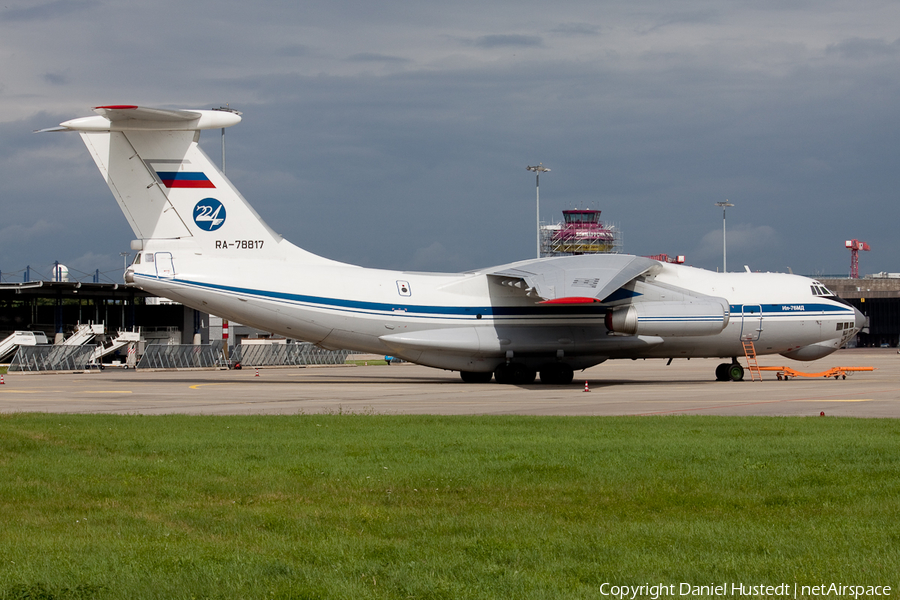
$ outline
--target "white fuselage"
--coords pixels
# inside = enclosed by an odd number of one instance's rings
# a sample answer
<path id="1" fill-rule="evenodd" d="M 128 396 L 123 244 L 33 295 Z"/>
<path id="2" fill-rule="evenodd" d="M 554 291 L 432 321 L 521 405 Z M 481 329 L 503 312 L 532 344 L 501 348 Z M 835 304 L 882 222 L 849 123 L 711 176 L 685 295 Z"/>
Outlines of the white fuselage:
<path id="1" fill-rule="evenodd" d="M 536 363 L 558 356 L 580 369 L 613 358 L 733 357 L 742 354 L 741 338 L 753 339 L 758 354 L 787 354 L 811 347 L 806 358 L 819 358 L 834 350 L 862 326 L 860 313 L 831 296 L 815 295 L 813 280 L 800 276 L 772 273 L 716 273 L 685 266 L 663 264 L 656 274 L 640 278 L 627 286 L 627 297 L 584 306 L 545 306 L 496 282 L 483 271 L 454 274 L 421 273 L 370 269 L 333 262 L 292 264 L 289 250 L 282 261 L 254 257 L 254 247 L 234 249 L 232 257 L 207 257 L 189 241 L 149 241 L 138 262 L 130 267 L 127 278 L 143 289 L 216 315 L 292 338 L 313 342 L 325 347 L 389 354 L 415 362 L 445 369 L 487 371 L 509 358 Z M 650 334 L 624 335 L 609 331 L 603 319 L 610 308 L 640 299 L 664 303 L 669 289 L 725 298 L 730 310 L 725 327 L 715 335 L 656 335 Z"/>

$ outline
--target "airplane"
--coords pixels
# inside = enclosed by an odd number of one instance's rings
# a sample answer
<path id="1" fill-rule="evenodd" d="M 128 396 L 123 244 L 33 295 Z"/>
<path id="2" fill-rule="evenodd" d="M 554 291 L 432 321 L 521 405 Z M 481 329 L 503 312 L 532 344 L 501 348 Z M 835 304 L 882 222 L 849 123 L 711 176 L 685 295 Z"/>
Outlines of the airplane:
<path id="1" fill-rule="evenodd" d="M 621 253 L 539 258 L 456 274 L 411 272 L 364 268 L 318 256 L 287 241 L 270 228 L 197 144 L 202 130 L 230 127 L 242 121 L 239 112 L 227 110 L 168 110 L 125 105 L 95 106 L 96 115 L 73 119 L 45 131 L 78 131 L 134 232 L 135 261 L 125 270 L 125 283 L 210 314 L 329 349 L 345 349 L 389 355 L 414 363 L 459 372 L 466 383 L 531 384 L 539 372 L 541 384 L 570 385 L 576 372 L 612 359 L 683 358 L 708 357 L 730 359 L 716 367 L 716 380 L 742 380 L 745 371 L 736 358 L 744 354 L 742 340 L 752 340 L 757 354 L 777 354 L 803 361 L 820 359 L 841 347 L 865 326 L 865 316 L 813 279 L 784 273 L 716 272 Z"/>

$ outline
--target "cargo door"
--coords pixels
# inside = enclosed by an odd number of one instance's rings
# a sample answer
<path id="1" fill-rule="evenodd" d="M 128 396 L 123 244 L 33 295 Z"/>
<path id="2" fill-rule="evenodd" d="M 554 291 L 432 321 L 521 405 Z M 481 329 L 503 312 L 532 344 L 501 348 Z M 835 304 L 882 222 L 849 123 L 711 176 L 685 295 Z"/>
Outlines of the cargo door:
<path id="1" fill-rule="evenodd" d="M 741 339 L 754 341 L 759 340 L 763 329 L 763 321 L 761 307 L 760 305 L 743 305 L 742 310 L 742 322 Z"/>
<path id="2" fill-rule="evenodd" d="M 155 260 L 157 276 L 161 278 L 173 278 L 175 274 L 173 259 L 172 254 L 168 252 L 157 252 L 155 255 Z"/>

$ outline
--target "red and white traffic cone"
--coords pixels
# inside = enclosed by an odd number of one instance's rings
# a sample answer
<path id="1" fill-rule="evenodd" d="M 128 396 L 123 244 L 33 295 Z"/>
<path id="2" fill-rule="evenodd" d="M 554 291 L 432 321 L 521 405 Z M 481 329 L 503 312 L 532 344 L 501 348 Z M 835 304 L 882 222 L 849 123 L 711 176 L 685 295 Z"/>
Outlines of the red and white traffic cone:
<path id="1" fill-rule="evenodd" d="M 0 385 L 5 385 L 4 379 L 2 374 L 0 374 Z"/>
<path id="2" fill-rule="evenodd" d="M 259 374 L 259 370 L 257 367 L 255 370 L 255 377 L 259 377 L 260 376 Z"/>
<path id="3" fill-rule="evenodd" d="M 583 392 L 590 392 L 591 390 L 589 388 L 588 382 L 586 379 L 585 383 Z"/>

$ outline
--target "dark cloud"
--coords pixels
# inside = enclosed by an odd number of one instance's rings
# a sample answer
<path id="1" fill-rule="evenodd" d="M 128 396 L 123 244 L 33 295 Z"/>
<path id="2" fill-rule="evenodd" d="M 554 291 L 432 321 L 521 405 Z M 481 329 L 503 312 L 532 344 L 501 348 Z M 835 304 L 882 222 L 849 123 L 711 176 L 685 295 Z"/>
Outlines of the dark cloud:
<path id="1" fill-rule="evenodd" d="M 557 26 L 550 30 L 554 34 L 593 36 L 598 35 L 600 31 L 600 27 L 587 23 L 565 23 Z"/>
<path id="2" fill-rule="evenodd" d="M 719 16 L 719 11 L 708 9 L 697 9 L 699 10 L 684 11 L 672 13 L 664 13 L 657 18 L 655 24 L 642 32 L 649 33 L 658 31 L 661 29 L 677 25 L 705 23 L 716 20 Z"/>
<path id="3" fill-rule="evenodd" d="M 0 20 L 11 22 L 35 21 L 53 19 L 85 11 L 99 5 L 96 0 L 56 0 L 51 2 L 19 8 L 6 8 L 0 12 Z"/>
<path id="4" fill-rule="evenodd" d="M 317 54 L 313 49 L 305 45 L 293 44 L 280 48 L 277 52 L 278 56 L 289 57 L 296 57 L 300 58 L 314 56 Z"/>
<path id="5" fill-rule="evenodd" d="M 410 60 L 402 57 L 388 55 L 375 53 L 359 53 L 348 57 L 347 61 L 354 62 L 363 62 L 386 63 L 406 63 L 411 62 Z"/>
<path id="6" fill-rule="evenodd" d="M 56 73 L 45 73 L 43 76 L 44 80 L 51 84 L 56 85 L 63 85 L 68 83 L 68 79 L 64 74 Z"/>
<path id="7" fill-rule="evenodd" d="M 541 37 L 536 35 L 508 34 L 494 34 L 480 37 L 474 40 L 474 44 L 479 47 L 484 48 L 513 47 L 538 47 L 543 45 L 543 41 Z"/>
<path id="8" fill-rule="evenodd" d="M 377 9 L 354 3 L 351 20 L 327 4 L 300 11 L 289 3 L 262 5 L 257 12 L 225 0 L 211 13 L 205 1 L 177 7 L 185 17 L 173 23 L 162 17 L 177 6 L 161 0 L 161 6 L 136 5 L 97 14 L 70 13 L 71 22 L 36 41 L 49 25 L 39 19 L 0 29 L 5 73 L 0 99 L 7 120 L 0 122 L 0 193 L 8 239 L 22 240 L 34 231 L 39 241 L 0 244 L 0 267 L 5 273 L 35 263 L 102 261 L 117 270 L 132 233 L 77 135 L 31 133 L 110 102 L 204 109 L 227 103 L 244 113 L 244 123 L 227 131 L 229 177 L 271 226 L 305 248 L 339 260 L 392 268 L 463 270 L 530 257 L 534 251 L 534 178 L 524 166 L 541 162 L 554 170 L 541 179 L 541 218 L 557 220 L 565 208 L 594 206 L 624 231 L 626 252 L 686 254 L 690 264 L 715 269 L 721 265 L 721 212 L 713 203 L 729 198 L 729 265 L 810 273 L 846 271 L 845 239 L 865 239 L 874 249 L 861 258 L 863 271 L 899 271 L 900 242 L 896 235 L 900 128 L 895 105 L 900 93 L 900 54 L 888 33 L 893 11 L 885 4 L 864 2 L 853 10 L 859 25 L 846 22 L 843 2 L 774 2 L 753 6 L 686 2 L 678 15 L 661 2 L 564 2 L 554 5 L 552 18 L 514 4 L 453 2 L 435 6 L 394 1 Z M 222 152 L 219 132 L 204 132 L 200 143 L 213 158 Z M 104 35 L 84 35 L 86 27 L 102 28 Z"/>
<path id="9" fill-rule="evenodd" d="M 893 57 L 900 55 L 900 39 L 890 43 L 882 39 L 874 39 L 852 38 L 833 44 L 829 44 L 826 49 L 827 53 L 832 54 L 838 54 L 848 59 L 859 60 L 882 56 Z"/>

